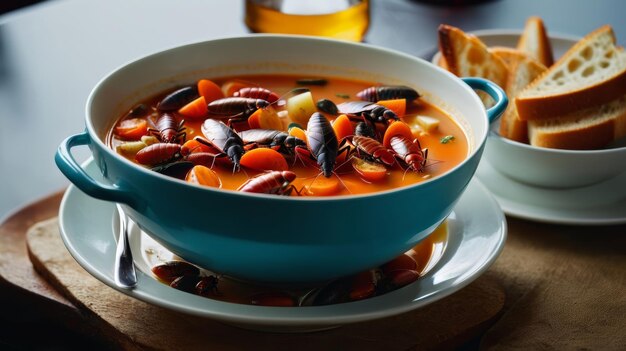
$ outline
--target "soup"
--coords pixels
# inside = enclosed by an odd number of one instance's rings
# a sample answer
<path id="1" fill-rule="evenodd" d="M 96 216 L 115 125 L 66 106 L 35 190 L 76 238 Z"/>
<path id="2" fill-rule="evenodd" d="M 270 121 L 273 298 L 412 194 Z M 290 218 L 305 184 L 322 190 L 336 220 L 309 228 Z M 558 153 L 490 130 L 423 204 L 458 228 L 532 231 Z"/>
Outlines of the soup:
<path id="1" fill-rule="evenodd" d="M 197 267 L 177 257 L 150 238 L 142 239 L 142 245 L 148 265 L 154 275 L 159 281 L 179 290 L 217 300 L 234 303 L 281 307 L 325 305 L 355 301 L 383 295 L 412 283 L 430 271 L 441 260 L 448 238 L 448 224 L 445 220 L 437 229 L 413 248 L 381 266 L 339 279 L 308 287 L 270 287 L 238 280 Z"/>
<path id="2" fill-rule="evenodd" d="M 468 143 L 464 132 L 451 116 L 441 109 L 420 99 L 419 94 L 410 88 L 401 86 L 386 86 L 375 83 L 332 77 L 303 78 L 287 75 L 254 75 L 201 80 L 186 87 L 172 89 L 140 102 L 124 116 L 120 116 L 107 137 L 108 144 L 122 156 L 144 167 L 200 185 L 232 190 L 294 196 L 324 196 L 372 193 L 419 183 L 445 173 L 463 161 L 468 154 Z"/>

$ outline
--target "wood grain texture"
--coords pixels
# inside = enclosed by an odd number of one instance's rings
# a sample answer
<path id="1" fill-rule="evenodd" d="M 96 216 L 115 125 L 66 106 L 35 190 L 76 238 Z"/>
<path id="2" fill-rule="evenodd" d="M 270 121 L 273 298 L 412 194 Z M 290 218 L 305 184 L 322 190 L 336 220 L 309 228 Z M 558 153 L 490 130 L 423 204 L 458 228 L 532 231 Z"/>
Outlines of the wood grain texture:
<path id="1" fill-rule="evenodd" d="M 142 302 L 115 291 L 94 278 L 82 269 L 68 253 L 59 236 L 57 219 L 52 219 L 35 225 L 28 233 L 28 245 L 32 261 L 37 270 L 47 277 L 48 281 L 83 311 L 90 323 L 98 325 L 103 334 L 125 350 L 146 349 L 163 350 L 180 349 L 191 350 L 204 349 L 237 350 L 241 349 L 274 350 L 290 349 L 311 350 L 327 349 L 360 350 L 452 349 L 484 333 L 501 311 L 505 298 L 504 291 L 495 279 L 483 277 L 457 293 L 421 309 L 385 319 L 349 325 L 325 332 L 292 334 L 267 333 L 244 330 L 206 319 L 185 315 Z"/>
<path id="2" fill-rule="evenodd" d="M 0 317 L 0 350 L 13 345 L 20 349 L 87 349 L 95 350 L 106 349 L 107 345 L 102 343 L 98 330 L 92 325 L 86 323 L 81 311 L 73 305 L 70 301 L 47 282 L 33 267 L 28 256 L 26 242 L 26 233 L 29 227 L 42 220 L 57 216 L 63 192 L 58 192 L 17 210 L 5 218 L 0 224 L 0 301 L 2 301 L 2 313 Z M 34 339 L 32 335 L 39 336 Z"/>
<path id="3" fill-rule="evenodd" d="M 37 202 L 18 210 L 6 218 L 0 226 L 0 284 L 10 285 L 23 289 L 25 293 L 30 292 L 32 298 L 45 298 L 68 307 L 73 307 L 69 301 L 55 290 L 33 270 L 27 255 L 25 236 L 27 229 L 34 224 L 57 215 L 62 193 L 56 193 Z"/>

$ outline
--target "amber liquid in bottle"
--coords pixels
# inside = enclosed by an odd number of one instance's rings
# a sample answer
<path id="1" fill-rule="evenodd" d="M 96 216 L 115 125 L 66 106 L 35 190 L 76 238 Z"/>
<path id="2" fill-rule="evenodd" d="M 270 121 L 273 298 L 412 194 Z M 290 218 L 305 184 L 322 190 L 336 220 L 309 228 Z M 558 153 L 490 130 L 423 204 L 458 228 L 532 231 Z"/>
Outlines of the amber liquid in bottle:
<path id="1" fill-rule="evenodd" d="M 330 1 L 318 0 L 311 1 L 295 0 L 290 1 L 252 0 L 246 0 L 246 24 L 251 31 L 259 33 L 271 33 L 294 34 L 321 36 L 361 42 L 369 26 L 369 0 L 350 0 L 340 1 L 334 0 Z"/>

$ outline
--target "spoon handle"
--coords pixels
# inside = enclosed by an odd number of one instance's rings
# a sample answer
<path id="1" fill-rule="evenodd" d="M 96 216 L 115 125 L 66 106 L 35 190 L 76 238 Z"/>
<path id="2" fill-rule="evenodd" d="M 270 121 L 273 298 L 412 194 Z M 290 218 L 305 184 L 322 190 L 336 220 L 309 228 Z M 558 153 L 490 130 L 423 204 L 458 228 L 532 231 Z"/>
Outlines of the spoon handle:
<path id="1" fill-rule="evenodd" d="M 127 217 L 120 205 L 116 204 L 119 216 L 120 226 L 116 252 L 114 272 L 114 279 L 117 286 L 126 289 L 132 289 L 137 283 L 137 279 L 128 237 Z"/>

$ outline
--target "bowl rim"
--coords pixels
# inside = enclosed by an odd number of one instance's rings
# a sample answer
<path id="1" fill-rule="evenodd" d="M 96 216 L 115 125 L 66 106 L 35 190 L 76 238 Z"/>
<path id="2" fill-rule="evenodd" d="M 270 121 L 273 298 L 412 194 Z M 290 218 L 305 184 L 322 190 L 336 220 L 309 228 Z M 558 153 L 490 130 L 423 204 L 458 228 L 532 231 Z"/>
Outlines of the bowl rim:
<path id="1" fill-rule="evenodd" d="M 240 192 L 235 190 L 200 186 L 189 183 L 182 180 L 167 176 L 140 166 L 121 156 L 112 149 L 99 137 L 91 120 L 91 107 L 99 92 L 109 79 L 124 69 L 134 65 L 139 65 L 144 61 L 163 55 L 196 46 L 225 41 L 242 40 L 290 40 L 316 42 L 325 45 L 340 45 L 352 47 L 361 47 L 388 55 L 395 55 L 407 60 L 420 62 L 428 67 L 438 71 L 459 84 L 461 89 L 469 93 L 469 97 L 482 107 L 482 102 L 474 91 L 458 77 L 424 59 L 396 50 L 360 42 L 353 42 L 313 36 L 285 34 L 251 34 L 247 35 L 236 35 L 190 42 L 158 50 L 128 61 L 119 65 L 110 71 L 98 81 L 89 94 L 85 107 L 85 124 L 92 143 L 96 143 L 100 150 L 104 150 L 110 156 L 146 175 L 182 186 L 189 186 L 201 191 L 220 194 L 224 196 L 238 196 L 285 201 L 351 201 L 364 198 L 389 196 L 395 193 L 419 187 L 425 187 L 443 181 L 463 167 L 484 148 L 490 128 L 490 125 L 485 108 L 481 110 L 485 125 L 484 132 L 479 135 L 475 134 L 476 143 L 473 150 L 469 144 L 466 157 L 458 164 L 444 173 L 421 182 L 395 188 L 369 193 L 359 194 L 324 196 L 278 196 L 267 194 Z M 465 134 L 470 132 L 459 125 Z"/>

